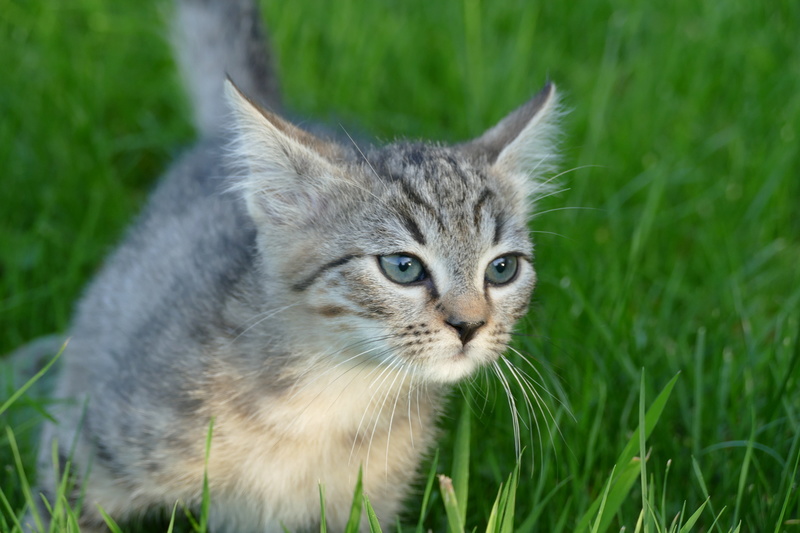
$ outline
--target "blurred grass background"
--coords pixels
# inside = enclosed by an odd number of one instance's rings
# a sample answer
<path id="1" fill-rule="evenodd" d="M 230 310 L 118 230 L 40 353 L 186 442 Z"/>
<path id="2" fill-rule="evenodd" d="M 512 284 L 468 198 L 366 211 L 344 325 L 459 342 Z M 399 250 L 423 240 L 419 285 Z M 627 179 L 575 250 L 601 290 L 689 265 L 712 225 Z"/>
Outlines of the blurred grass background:
<path id="1" fill-rule="evenodd" d="M 532 0 L 379 0 L 263 2 L 288 107 L 296 114 L 359 128 L 383 140 L 405 137 L 457 141 L 476 136 L 534 93 L 548 79 L 557 83 L 571 112 L 565 121 L 563 193 L 544 201 L 534 222 L 540 283 L 517 347 L 535 358 L 556 398 L 547 401 L 559 424 L 529 440 L 517 498 L 517 521 L 531 531 L 571 531 L 592 500 L 602 493 L 617 456 L 638 423 L 639 376 L 644 369 L 649 401 L 678 372 L 682 373 L 651 440 L 648 468 L 666 524 L 685 505 L 690 512 L 712 497 L 695 529 L 724 531 L 741 522 L 743 531 L 800 531 L 800 503 L 795 465 L 800 438 L 800 113 L 800 2 L 736 0 L 577 0 L 567 3 Z M 0 325 L 0 354 L 43 334 L 66 330 L 75 298 L 143 202 L 153 182 L 194 136 L 166 39 L 167 1 L 0 0 Z M 475 398 L 468 526 L 484 525 L 498 486 L 515 465 L 510 413 L 494 385 L 487 403 Z M 21 505 L 8 442 L 0 439 L 0 487 L 15 507 Z M 610 526 L 633 531 L 643 505 L 637 486 Z M 35 444 L 34 420 L 12 421 L 29 469 Z M 435 531 L 444 530 L 444 513 L 435 505 L 426 523 Z M 453 438 L 445 431 L 440 470 L 448 471 Z M 415 523 L 419 502 L 410 501 L 409 521 Z M 452 427 L 460 401 L 442 425 Z"/>

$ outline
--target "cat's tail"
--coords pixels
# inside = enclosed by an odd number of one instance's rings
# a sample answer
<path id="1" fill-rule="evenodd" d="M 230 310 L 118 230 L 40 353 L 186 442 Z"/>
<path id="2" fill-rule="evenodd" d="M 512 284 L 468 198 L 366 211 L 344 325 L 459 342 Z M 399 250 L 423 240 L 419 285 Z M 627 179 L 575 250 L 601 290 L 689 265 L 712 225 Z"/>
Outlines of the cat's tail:
<path id="1" fill-rule="evenodd" d="M 260 12 L 254 0 L 176 0 L 176 5 L 172 33 L 177 62 L 192 100 L 196 126 L 203 135 L 212 135 L 226 123 L 227 107 L 223 92 L 224 83 L 227 76 L 250 98 L 266 108 L 275 111 L 280 111 L 281 101 L 271 53 L 267 43 L 265 29 Z"/>

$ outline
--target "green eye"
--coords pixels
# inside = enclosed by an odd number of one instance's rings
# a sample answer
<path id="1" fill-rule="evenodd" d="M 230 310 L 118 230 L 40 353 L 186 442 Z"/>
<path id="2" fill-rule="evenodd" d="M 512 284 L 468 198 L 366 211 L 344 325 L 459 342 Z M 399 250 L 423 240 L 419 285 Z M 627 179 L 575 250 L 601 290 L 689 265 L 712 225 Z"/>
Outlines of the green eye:
<path id="1" fill-rule="evenodd" d="M 514 279 L 518 269 L 518 256 L 510 255 L 500 257 L 492 261 L 487 268 L 485 276 L 486 280 L 492 284 L 499 285 L 505 284 Z"/>
<path id="2" fill-rule="evenodd" d="M 426 277 L 426 272 L 420 260 L 414 256 L 402 254 L 390 254 L 392 255 L 379 256 L 379 263 L 384 274 L 391 280 L 397 283 L 404 284 L 410 284 L 421 280 Z"/>

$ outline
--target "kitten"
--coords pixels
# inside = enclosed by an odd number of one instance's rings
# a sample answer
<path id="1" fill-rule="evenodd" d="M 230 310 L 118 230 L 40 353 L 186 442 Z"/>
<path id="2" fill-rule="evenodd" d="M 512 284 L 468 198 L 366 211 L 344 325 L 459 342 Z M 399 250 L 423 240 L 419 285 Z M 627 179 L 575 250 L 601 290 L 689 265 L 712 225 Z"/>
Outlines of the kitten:
<path id="1" fill-rule="evenodd" d="M 88 530 L 104 530 L 98 506 L 119 522 L 179 502 L 199 508 L 206 471 L 211 495 L 211 531 L 307 531 L 319 528 L 319 483 L 325 486 L 328 528 L 339 532 L 345 525 L 359 468 L 363 468 L 363 486 L 383 525 L 393 523 L 422 458 L 434 443 L 436 419 L 449 385 L 499 360 L 516 321 L 525 314 L 535 281 L 528 227 L 531 203 L 546 187 L 540 176 L 551 170 L 558 109 L 555 87 L 551 84 L 476 140 L 453 146 L 409 141 L 367 148 L 309 133 L 276 115 L 280 102 L 257 8 L 247 0 L 183 0 L 176 8 L 176 41 L 180 66 L 188 82 L 201 140 L 169 170 L 123 243 L 110 258 L 78 304 L 56 396 L 69 399 L 44 430 L 40 464 L 40 490 L 52 502 L 59 480 L 55 471 L 71 457 L 76 496 L 82 495 L 81 525 Z M 213 436 L 206 461 L 206 438 L 213 420 Z M 53 441 L 58 446 L 58 466 L 51 463 Z"/>

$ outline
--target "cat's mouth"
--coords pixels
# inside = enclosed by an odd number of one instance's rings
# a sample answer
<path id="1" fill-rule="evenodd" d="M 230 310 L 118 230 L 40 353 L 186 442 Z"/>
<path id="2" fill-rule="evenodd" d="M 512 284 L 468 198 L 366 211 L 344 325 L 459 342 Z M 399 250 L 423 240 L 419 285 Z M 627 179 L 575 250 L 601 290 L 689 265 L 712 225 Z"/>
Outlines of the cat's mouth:
<path id="1" fill-rule="evenodd" d="M 451 356 L 452 358 L 453 359 L 457 361 L 463 358 L 467 358 L 468 357 L 466 352 L 467 352 L 468 347 L 464 346 L 463 347 L 456 352 L 456 353 Z"/>
<path id="2" fill-rule="evenodd" d="M 454 383 L 470 376 L 480 367 L 489 363 L 492 358 L 486 351 L 470 343 L 445 350 L 437 356 L 428 361 L 428 364 L 423 365 L 425 376 L 435 382 L 446 383 Z"/>

